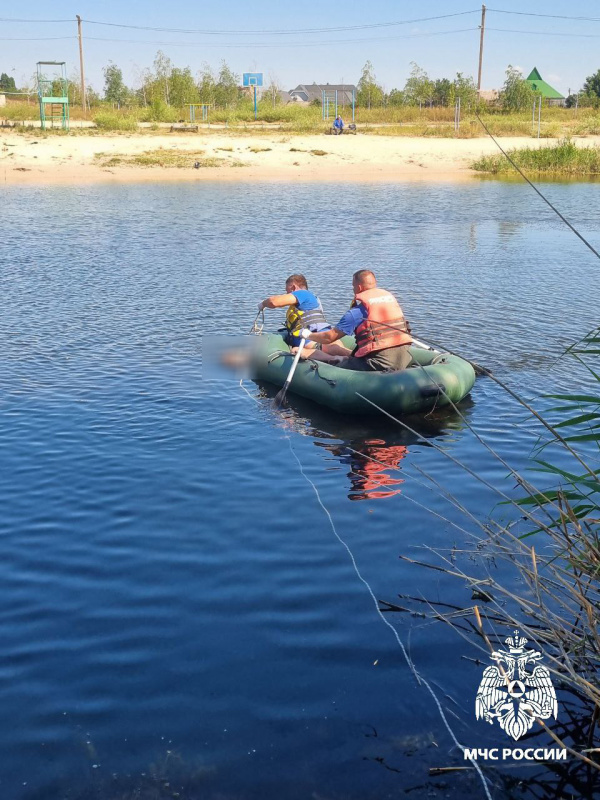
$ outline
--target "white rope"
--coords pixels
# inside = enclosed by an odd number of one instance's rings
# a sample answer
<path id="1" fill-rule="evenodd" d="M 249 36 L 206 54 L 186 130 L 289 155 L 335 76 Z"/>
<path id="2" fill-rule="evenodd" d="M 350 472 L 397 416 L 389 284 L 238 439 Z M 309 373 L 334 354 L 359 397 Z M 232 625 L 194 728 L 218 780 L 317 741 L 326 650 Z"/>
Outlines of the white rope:
<path id="1" fill-rule="evenodd" d="M 378 602 L 370 585 L 360 572 L 355 558 L 348 544 L 340 536 L 337 531 L 332 517 L 322 500 L 317 487 L 311 479 L 305 472 L 303 466 L 293 448 L 289 434 L 285 434 L 291 452 L 298 464 L 301 473 L 305 479 L 311 486 L 322 509 L 328 518 L 333 534 L 346 550 L 349 556 L 356 575 L 366 588 L 372 599 L 377 613 L 384 624 L 392 631 L 405 659 L 408 666 L 418 683 L 424 685 L 433 699 L 444 724 L 456 747 L 465 753 L 466 748 L 459 742 L 450 725 L 438 698 L 428 681 L 419 673 L 409 655 L 395 627 L 386 619 L 381 610 Z M 468 756 L 469 760 L 479 775 L 487 800 L 492 800 L 484 775 L 476 760 Z"/>
<path id="2" fill-rule="evenodd" d="M 408 666 L 419 685 L 424 685 L 433 699 L 442 720 L 448 732 L 456 747 L 465 753 L 466 748 L 458 740 L 448 721 L 445 713 L 437 696 L 429 683 L 418 671 L 410 657 L 396 629 L 384 616 L 374 593 L 370 585 L 360 572 L 354 555 L 348 544 L 338 533 L 331 514 L 323 502 L 317 487 L 310 477 L 305 472 L 302 464 L 293 448 L 289 433 L 284 433 L 291 452 L 298 465 L 302 475 L 312 488 L 319 504 L 328 519 L 333 534 L 349 555 L 353 568 L 358 578 L 367 590 L 373 602 L 377 613 L 381 620 L 392 632 Z M 476 760 L 467 755 L 469 760 L 479 775 L 487 800 L 492 800 L 485 776 Z M 259 401 L 253 397 L 240 380 L 240 386 L 250 398 L 260 405 Z"/>

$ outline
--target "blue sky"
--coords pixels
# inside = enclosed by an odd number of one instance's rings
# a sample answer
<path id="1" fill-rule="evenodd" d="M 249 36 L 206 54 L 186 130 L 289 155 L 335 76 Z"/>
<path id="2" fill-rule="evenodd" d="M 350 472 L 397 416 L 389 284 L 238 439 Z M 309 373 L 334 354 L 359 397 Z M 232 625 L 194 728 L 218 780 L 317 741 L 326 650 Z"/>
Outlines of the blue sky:
<path id="1" fill-rule="evenodd" d="M 135 85 L 142 68 L 150 66 L 158 49 L 162 49 L 177 66 L 190 66 L 194 74 L 205 61 L 216 68 L 223 57 L 235 72 L 260 71 L 275 76 L 286 90 L 304 82 L 357 82 L 364 62 L 371 59 L 378 79 L 387 90 L 402 87 L 414 60 L 433 77 L 452 77 L 457 71 L 476 76 L 478 55 L 480 4 L 471 0 L 430 0 L 429 4 L 387 0 L 335 3 L 308 1 L 294 4 L 265 0 L 231 0 L 221 3 L 202 3 L 184 0 L 133 2 L 95 2 L 55 0 L 51 3 L 31 0 L 25 4 L 4 3 L 0 16 L 0 71 L 5 71 L 21 83 L 34 73 L 37 60 L 65 60 L 70 74 L 79 68 L 75 15 L 80 14 L 82 19 L 131 25 L 207 31 L 203 32 L 163 32 L 131 29 L 84 23 L 86 78 L 99 91 L 103 85 L 102 68 L 110 59 L 122 67 L 126 83 Z M 527 73 L 536 65 L 544 79 L 564 93 L 579 88 L 586 76 L 600 68 L 600 3 L 586 0 L 531 2 L 491 0 L 486 19 L 486 34 L 482 88 L 499 88 L 508 63 L 521 67 Z M 235 34 L 230 31 L 296 30 L 385 23 L 477 10 L 477 12 L 442 19 L 363 29 L 307 33 Z M 561 15 L 598 17 L 598 21 L 565 20 L 500 13 L 491 9 Z M 73 19 L 73 23 L 9 22 L 2 18 L 24 18 L 28 20 Z M 51 37 L 74 37 L 34 41 Z"/>

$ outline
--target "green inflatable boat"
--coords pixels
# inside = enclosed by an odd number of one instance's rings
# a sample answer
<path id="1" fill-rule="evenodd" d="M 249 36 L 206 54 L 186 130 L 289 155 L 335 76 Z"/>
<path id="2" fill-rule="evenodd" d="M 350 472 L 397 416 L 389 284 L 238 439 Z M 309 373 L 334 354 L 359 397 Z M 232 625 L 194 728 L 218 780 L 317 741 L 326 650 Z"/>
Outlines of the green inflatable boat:
<path id="1" fill-rule="evenodd" d="M 475 372 L 470 363 L 457 356 L 414 346 L 410 348 L 413 362 L 410 368 L 397 372 L 357 372 L 309 359 L 299 362 L 288 391 L 301 395 L 338 412 L 350 414 L 378 413 L 377 406 L 394 415 L 419 413 L 460 401 L 468 395 L 475 382 Z M 292 365 L 293 357 L 280 334 L 267 333 L 257 337 L 253 361 L 252 377 L 256 380 L 268 382 L 279 387 L 283 386 Z M 352 336 L 340 340 L 349 347 L 355 346 Z M 374 405 L 362 398 L 368 398 Z"/>

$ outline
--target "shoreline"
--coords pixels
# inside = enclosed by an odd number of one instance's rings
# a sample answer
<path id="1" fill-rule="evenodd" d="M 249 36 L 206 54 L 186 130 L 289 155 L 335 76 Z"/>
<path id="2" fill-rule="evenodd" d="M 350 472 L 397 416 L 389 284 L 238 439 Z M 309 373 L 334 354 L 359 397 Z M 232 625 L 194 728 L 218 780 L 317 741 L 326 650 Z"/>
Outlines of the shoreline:
<path id="1" fill-rule="evenodd" d="M 492 139 L 454 139 L 419 137 L 397 137 L 368 134 L 340 137 L 317 135 L 242 135 L 225 132 L 205 134 L 111 134 L 88 136 L 43 135 L 38 133 L 10 133 L 3 131 L 0 137 L 0 186 L 33 185 L 76 185 L 216 181 L 245 183 L 258 182 L 391 183 L 409 181 L 466 182 L 488 174 L 471 170 L 470 165 L 481 156 L 499 153 Z M 504 148 L 547 146 L 556 143 L 556 139 L 537 140 L 526 137 L 504 137 L 501 142 Z M 589 137 L 580 146 L 599 144 L 600 137 Z"/>

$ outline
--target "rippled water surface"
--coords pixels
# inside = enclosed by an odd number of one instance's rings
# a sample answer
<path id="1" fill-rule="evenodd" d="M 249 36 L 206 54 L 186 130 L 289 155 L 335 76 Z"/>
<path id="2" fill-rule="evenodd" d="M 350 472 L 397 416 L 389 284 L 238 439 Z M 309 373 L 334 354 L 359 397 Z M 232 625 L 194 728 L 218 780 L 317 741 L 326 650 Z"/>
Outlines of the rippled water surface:
<path id="1" fill-rule="evenodd" d="M 514 426 L 524 415 L 492 381 L 480 379 L 459 414 L 441 411 L 411 423 L 427 441 L 383 420 L 341 419 L 297 398 L 282 416 L 270 409 L 267 387 L 201 379 L 201 334 L 248 332 L 260 298 L 282 290 L 287 273 L 305 272 L 333 320 L 349 305 L 351 272 L 370 266 L 384 286 L 397 293 L 415 331 L 484 363 L 529 398 L 586 381 L 561 354 L 567 345 L 598 323 L 599 283 L 593 257 L 525 185 L 475 181 L 458 185 L 159 185 L 1 190 L 0 442 L 2 465 L 0 532 L 0 795 L 4 798 L 161 797 L 254 798 L 370 798 L 483 793 L 476 776 L 430 781 L 428 768 L 461 763 L 433 702 L 411 675 L 393 634 L 384 626 L 300 466 L 309 477 L 377 599 L 398 600 L 398 593 L 438 599 L 441 579 L 398 559 L 399 554 L 429 561 L 426 548 L 464 547 L 463 516 L 425 486 L 419 468 L 435 476 L 483 520 L 498 499 L 489 488 L 467 479 L 444 452 L 510 492 L 505 470 L 478 443 L 468 424 L 520 468 L 536 442 L 530 426 Z M 435 685 L 460 740 L 470 746 L 500 742 L 471 713 L 481 669 L 463 657 L 476 655 L 452 632 L 413 616 L 390 615 L 420 672 Z M 599 185 L 552 184 L 545 191 L 596 245 L 600 245 Z M 468 606 L 472 592 L 460 582 L 450 584 L 449 601 Z"/>

